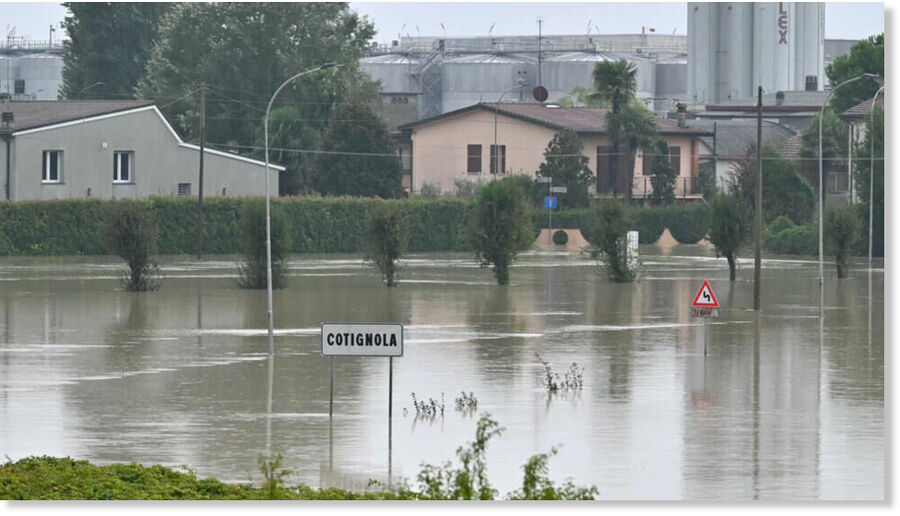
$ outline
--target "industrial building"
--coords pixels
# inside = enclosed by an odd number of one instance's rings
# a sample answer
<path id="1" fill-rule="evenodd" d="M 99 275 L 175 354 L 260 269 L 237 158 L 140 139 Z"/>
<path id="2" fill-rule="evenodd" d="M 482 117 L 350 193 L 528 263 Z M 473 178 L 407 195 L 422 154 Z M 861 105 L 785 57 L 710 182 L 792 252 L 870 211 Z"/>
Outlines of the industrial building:
<path id="1" fill-rule="evenodd" d="M 0 42 L 0 94 L 13 100 L 56 100 L 62 81 L 62 70 L 63 66 L 61 42 L 39 41 L 28 41 L 10 39 Z"/>

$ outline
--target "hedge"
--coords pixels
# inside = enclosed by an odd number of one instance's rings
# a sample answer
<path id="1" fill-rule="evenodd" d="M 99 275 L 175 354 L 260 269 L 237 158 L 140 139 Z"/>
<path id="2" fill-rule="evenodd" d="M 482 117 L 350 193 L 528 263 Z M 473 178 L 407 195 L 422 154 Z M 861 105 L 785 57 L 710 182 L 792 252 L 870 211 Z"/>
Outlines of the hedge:
<path id="1" fill-rule="evenodd" d="M 470 202 L 452 199 L 384 201 L 346 198 L 291 197 L 272 200 L 283 207 L 290 223 L 293 240 L 292 251 L 300 253 L 324 253 L 357 252 L 363 250 L 365 222 L 369 209 L 377 202 L 397 203 L 408 213 L 411 221 L 409 250 L 413 252 L 459 251 L 468 249 L 462 233 L 467 224 Z M 108 253 L 103 245 L 102 227 L 115 201 L 93 200 L 0 202 L 0 255 L 24 254 L 45 255 L 93 255 Z M 183 254 L 196 252 L 197 200 L 174 197 L 153 197 L 140 201 L 156 212 L 160 233 L 158 247 L 160 254 Z M 239 252 L 239 218 L 244 199 L 212 197 L 204 200 L 203 251 L 210 254 L 230 254 Z"/>

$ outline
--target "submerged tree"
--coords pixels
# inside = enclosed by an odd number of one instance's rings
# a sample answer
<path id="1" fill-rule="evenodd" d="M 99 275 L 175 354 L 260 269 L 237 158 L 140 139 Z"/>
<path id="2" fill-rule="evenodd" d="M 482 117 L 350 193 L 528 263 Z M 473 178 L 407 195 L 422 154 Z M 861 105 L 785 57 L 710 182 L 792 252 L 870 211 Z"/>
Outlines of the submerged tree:
<path id="1" fill-rule="evenodd" d="M 476 256 L 482 267 L 492 266 L 499 285 L 507 285 L 509 281 L 509 268 L 518 252 L 528 248 L 533 240 L 531 211 L 524 193 L 515 178 L 507 177 L 501 180 L 488 183 L 477 192 L 472 213 L 469 239 Z"/>
<path id="2" fill-rule="evenodd" d="M 153 214 L 147 206 L 135 201 L 122 201 L 115 204 L 106 223 L 105 232 L 106 245 L 108 249 L 126 261 L 129 268 L 129 274 L 122 279 L 123 286 L 130 291 L 145 291 L 156 290 L 160 287 L 158 266 L 154 258 L 157 252 L 158 226 Z"/>
<path id="3" fill-rule="evenodd" d="M 239 285 L 244 288 L 255 289 L 267 289 L 266 215 L 265 200 L 260 197 L 246 200 L 243 206 L 240 223 L 241 228 L 243 263 L 239 265 Z M 279 203 L 271 203 L 271 248 L 272 270 L 272 287 L 278 289 L 286 286 L 287 260 L 291 238 L 286 217 Z"/>
<path id="4" fill-rule="evenodd" d="M 725 256 L 728 262 L 731 282 L 736 279 L 736 255 L 740 248 L 749 240 L 752 230 L 752 211 L 749 205 L 743 201 L 735 197 L 722 194 L 716 194 L 711 203 L 711 222 L 709 236 L 709 240 L 715 247 L 717 257 Z"/>
<path id="5" fill-rule="evenodd" d="M 845 278 L 847 274 L 849 257 L 859 238 L 862 225 L 859 219 L 856 209 L 851 205 L 844 205 L 840 207 L 828 210 L 825 226 L 825 233 L 826 241 L 834 253 L 838 278 Z"/>
<path id="6" fill-rule="evenodd" d="M 596 224 L 593 236 L 590 241 L 595 245 L 591 251 L 591 256 L 601 262 L 609 279 L 619 283 L 631 282 L 635 279 L 637 271 L 630 267 L 627 252 L 627 233 L 631 226 L 631 220 L 625 206 L 613 199 L 603 199 L 596 208 Z"/>
<path id="7" fill-rule="evenodd" d="M 367 246 L 365 254 L 365 259 L 375 264 L 381 273 L 388 287 L 396 286 L 397 261 L 406 250 L 409 238 L 409 219 L 398 204 L 379 203 L 369 214 L 367 222 Z"/>

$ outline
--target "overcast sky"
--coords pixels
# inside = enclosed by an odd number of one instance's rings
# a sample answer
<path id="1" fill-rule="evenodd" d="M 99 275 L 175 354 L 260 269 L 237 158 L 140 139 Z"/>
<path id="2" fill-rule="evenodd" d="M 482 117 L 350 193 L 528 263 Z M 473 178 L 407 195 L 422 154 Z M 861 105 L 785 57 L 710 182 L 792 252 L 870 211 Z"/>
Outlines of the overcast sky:
<path id="1" fill-rule="evenodd" d="M 374 21 L 378 30 L 376 41 L 387 42 L 397 38 L 397 34 L 416 36 L 485 36 L 493 25 L 493 35 L 521 35 L 537 33 L 537 18 L 543 18 L 543 34 L 583 34 L 588 31 L 606 33 L 640 33 L 642 26 L 653 27 L 659 34 L 686 34 L 687 3 L 619 3 L 479 2 L 455 3 L 433 2 L 350 2 L 351 7 Z M 826 39 L 859 39 L 884 31 L 884 5 L 880 3 L 827 3 L 826 8 Z M 5 34 L 14 26 L 16 36 L 25 36 L 33 40 L 48 39 L 50 25 L 58 26 L 67 11 L 59 3 L 21 2 L 7 2 L 0 0 L 0 28 Z M 59 38 L 62 32 L 56 32 L 53 39 Z"/>

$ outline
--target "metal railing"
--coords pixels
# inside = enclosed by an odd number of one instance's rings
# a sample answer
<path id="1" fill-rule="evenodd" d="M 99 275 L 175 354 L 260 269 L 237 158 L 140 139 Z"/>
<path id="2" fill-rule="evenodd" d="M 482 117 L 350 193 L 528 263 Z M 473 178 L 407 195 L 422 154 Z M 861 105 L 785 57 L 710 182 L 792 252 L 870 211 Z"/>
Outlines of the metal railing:
<path id="1" fill-rule="evenodd" d="M 698 197 L 702 196 L 702 191 L 699 179 L 698 177 L 677 176 L 674 190 L 676 198 L 681 198 Z M 632 186 L 632 198 L 648 198 L 651 194 L 653 189 L 650 176 L 635 176 Z"/>

